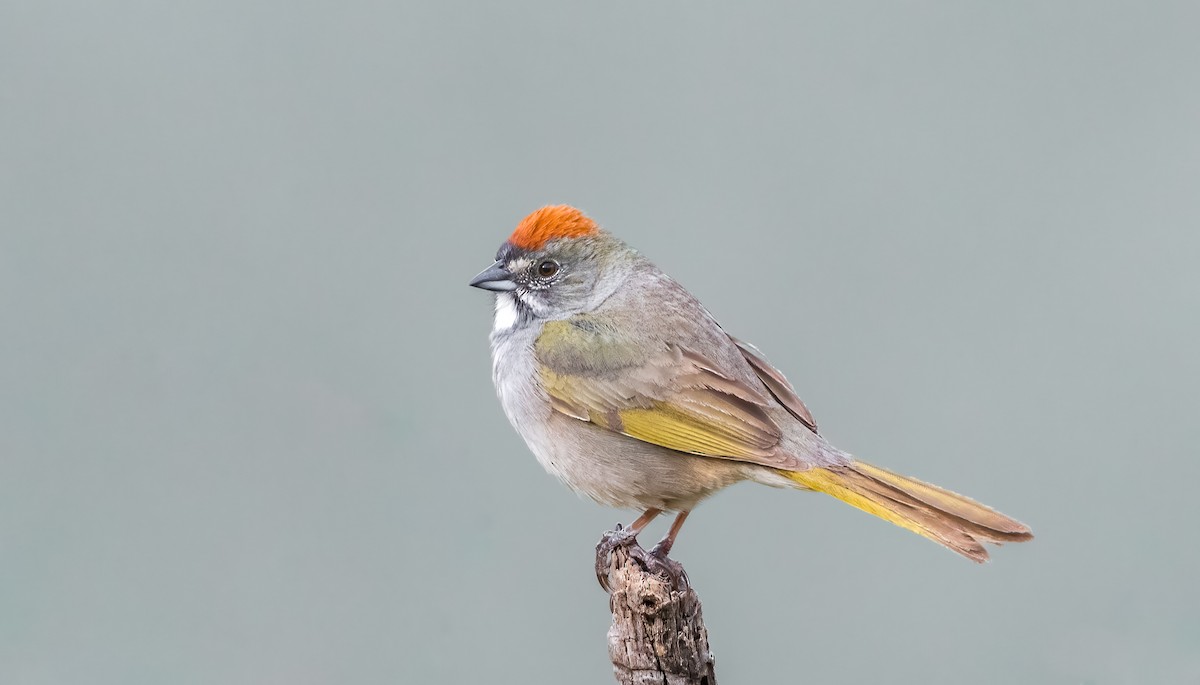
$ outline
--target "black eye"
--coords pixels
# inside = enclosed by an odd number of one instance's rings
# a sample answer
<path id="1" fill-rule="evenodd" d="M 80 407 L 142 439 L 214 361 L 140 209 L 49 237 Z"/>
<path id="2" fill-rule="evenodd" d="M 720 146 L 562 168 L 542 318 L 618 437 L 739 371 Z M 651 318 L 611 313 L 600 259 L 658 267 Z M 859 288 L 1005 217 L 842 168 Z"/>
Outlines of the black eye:
<path id="1" fill-rule="evenodd" d="M 558 272 L 560 267 L 558 263 L 552 260 L 545 260 L 538 267 L 538 273 L 540 277 L 547 278 L 552 277 Z"/>

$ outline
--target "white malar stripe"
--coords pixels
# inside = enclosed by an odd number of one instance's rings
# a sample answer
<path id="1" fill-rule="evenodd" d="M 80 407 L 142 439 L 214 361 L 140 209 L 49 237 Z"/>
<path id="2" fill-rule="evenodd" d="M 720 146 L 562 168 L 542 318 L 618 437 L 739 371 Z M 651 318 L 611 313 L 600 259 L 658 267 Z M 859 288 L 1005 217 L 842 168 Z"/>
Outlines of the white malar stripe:
<path id="1" fill-rule="evenodd" d="M 518 316 L 518 310 L 512 293 L 502 292 L 496 294 L 495 303 L 495 312 L 493 332 L 499 332 L 509 330 L 516 324 Z"/>

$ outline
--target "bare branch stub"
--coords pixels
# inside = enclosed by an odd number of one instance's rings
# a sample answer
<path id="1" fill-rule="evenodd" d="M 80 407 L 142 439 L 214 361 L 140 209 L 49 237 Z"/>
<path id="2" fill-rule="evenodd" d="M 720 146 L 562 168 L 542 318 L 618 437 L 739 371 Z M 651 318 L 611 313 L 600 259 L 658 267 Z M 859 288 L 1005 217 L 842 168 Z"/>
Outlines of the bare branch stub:
<path id="1" fill-rule="evenodd" d="M 622 685 L 716 685 L 714 662 L 702 616 L 700 600 L 694 590 L 685 583 L 680 587 L 672 587 L 671 581 L 663 575 L 647 571 L 624 547 L 612 552 L 608 581 L 612 591 L 610 598 L 612 624 L 608 634 L 609 651 L 617 682 Z M 644 551 L 636 548 L 633 556 L 644 556 Z"/>

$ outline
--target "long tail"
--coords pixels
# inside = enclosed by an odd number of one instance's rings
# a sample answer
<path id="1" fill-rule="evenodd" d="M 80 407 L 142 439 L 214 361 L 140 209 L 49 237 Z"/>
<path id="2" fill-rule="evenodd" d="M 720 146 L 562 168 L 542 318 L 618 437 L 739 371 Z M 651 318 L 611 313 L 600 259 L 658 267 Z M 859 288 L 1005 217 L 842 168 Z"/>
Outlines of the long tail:
<path id="1" fill-rule="evenodd" d="M 964 496 L 860 461 L 853 461 L 849 465 L 800 471 L 781 471 L 783 475 L 802 487 L 826 493 L 864 511 L 931 539 L 972 560 L 981 563 L 987 561 L 989 555 L 981 543 L 1022 542 L 1033 538 L 1031 530 L 1023 524 Z"/>

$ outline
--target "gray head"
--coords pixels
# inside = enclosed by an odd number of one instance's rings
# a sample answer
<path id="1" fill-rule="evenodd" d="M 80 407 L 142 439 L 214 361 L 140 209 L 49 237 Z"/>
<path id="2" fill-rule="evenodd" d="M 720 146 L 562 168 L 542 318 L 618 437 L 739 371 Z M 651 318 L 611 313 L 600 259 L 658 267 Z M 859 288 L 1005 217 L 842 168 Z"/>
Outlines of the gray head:
<path id="1" fill-rule="evenodd" d="M 495 263 L 472 279 L 469 285 L 497 292 L 496 331 L 520 327 L 539 320 L 559 319 L 594 309 L 626 278 L 637 254 L 622 242 L 602 230 L 579 210 L 565 205 L 543 207 L 526 217 L 498 251 Z"/>

